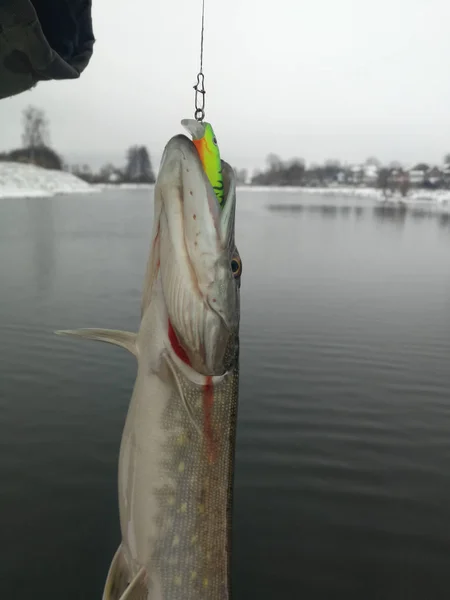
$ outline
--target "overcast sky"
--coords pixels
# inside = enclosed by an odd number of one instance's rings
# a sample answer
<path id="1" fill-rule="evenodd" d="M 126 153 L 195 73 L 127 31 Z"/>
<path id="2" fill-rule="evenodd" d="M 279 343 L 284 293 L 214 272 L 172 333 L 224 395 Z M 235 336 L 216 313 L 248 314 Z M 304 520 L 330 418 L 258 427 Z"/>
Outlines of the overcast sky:
<path id="1" fill-rule="evenodd" d="M 330 158 L 357 162 L 373 155 L 386 162 L 396 159 L 409 163 L 420 160 L 439 162 L 450 147 L 450 3 L 446 0 L 285 0 L 221 0 L 206 0 L 206 22 L 204 68 L 207 93 L 206 116 L 215 129 L 223 157 L 237 167 L 263 166 L 267 154 L 273 151 L 285 159 L 300 156 L 310 163 Z M 35 90 L 0 102 L 0 150 L 20 145 L 21 112 L 29 103 L 45 109 L 50 121 L 52 146 L 70 161 L 88 161 L 97 165 L 110 159 L 120 162 L 129 144 L 146 144 L 157 166 L 163 147 L 171 136 L 181 131 L 180 120 L 193 114 L 193 91 L 199 60 L 201 0 L 129 0 L 125 3 L 108 0 L 93 0 L 94 33 L 97 39 L 92 60 L 78 81 L 40 83 Z"/>

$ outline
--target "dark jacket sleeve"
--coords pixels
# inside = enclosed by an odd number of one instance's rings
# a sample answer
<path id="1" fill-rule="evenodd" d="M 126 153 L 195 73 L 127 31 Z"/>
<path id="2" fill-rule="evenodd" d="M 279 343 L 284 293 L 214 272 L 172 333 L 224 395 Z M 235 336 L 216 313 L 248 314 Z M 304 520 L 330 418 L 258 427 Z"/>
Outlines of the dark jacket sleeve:
<path id="1" fill-rule="evenodd" d="M 0 99 L 15 95 L 31 88 L 38 82 L 44 80 L 77 79 L 87 66 L 92 55 L 95 40 L 92 27 L 91 0 L 0 0 Z"/>

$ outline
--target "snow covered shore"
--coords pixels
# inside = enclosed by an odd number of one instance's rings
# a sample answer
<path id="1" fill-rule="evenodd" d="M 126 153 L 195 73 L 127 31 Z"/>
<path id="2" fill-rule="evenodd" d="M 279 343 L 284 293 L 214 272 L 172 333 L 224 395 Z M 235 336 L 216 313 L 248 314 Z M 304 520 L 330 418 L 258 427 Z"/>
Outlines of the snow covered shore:
<path id="1" fill-rule="evenodd" d="M 257 192 L 266 192 L 270 191 L 292 193 L 310 195 L 331 196 L 335 196 L 351 198 L 365 198 L 380 201 L 384 201 L 382 191 L 376 188 L 350 187 L 339 186 L 331 187 L 316 187 L 312 188 L 306 187 L 280 187 L 244 186 L 239 189 Z M 450 190 L 412 190 L 404 200 L 399 194 L 387 200 L 387 204 L 397 204 L 400 202 L 409 203 L 426 202 L 435 202 L 439 204 L 443 204 L 450 203 Z"/>
<path id="2" fill-rule="evenodd" d="M 0 162 L 0 198 L 15 197 L 41 197 L 62 194 L 82 194 L 99 192 L 110 189 L 132 190 L 137 189 L 151 189 L 154 185 L 136 184 L 107 184 L 91 185 L 68 172 L 44 169 L 33 165 L 11 162 Z M 367 199 L 384 202 L 381 190 L 374 188 L 346 187 L 337 186 L 324 188 L 239 186 L 240 191 L 256 193 L 261 192 L 269 193 L 274 192 L 282 192 L 288 194 L 338 197 L 342 198 Z M 450 190 L 414 190 L 404 199 L 397 195 L 387 200 L 386 205 L 397 205 L 401 203 L 414 205 L 422 203 L 433 204 L 443 207 L 450 206 Z"/>
<path id="3" fill-rule="evenodd" d="M 154 188 L 154 184 L 138 183 L 101 183 L 94 186 L 100 190 L 118 190 L 116 189 L 125 190 L 150 190 Z"/>
<path id="4" fill-rule="evenodd" d="M 33 165 L 11 162 L 0 162 L 0 198 L 21 197 L 42 197 L 60 194 L 89 193 L 94 193 L 99 190 L 70 173 L 62 171 L 45 169 Z"/>

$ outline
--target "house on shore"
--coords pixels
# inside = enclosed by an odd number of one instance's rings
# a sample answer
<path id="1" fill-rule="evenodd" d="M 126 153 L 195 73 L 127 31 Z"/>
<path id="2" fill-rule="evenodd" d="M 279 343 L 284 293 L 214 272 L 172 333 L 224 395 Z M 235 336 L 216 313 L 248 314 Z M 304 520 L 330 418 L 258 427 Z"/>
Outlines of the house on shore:
<path id="1" fill-rule="evenodd" d="M 408 170 L 409 181 L 412 187 L 419 187 L 423 185 L 425 181 L 426 175 L 429 170 L 429 165 L 422 163 L 420 163 Z"/>

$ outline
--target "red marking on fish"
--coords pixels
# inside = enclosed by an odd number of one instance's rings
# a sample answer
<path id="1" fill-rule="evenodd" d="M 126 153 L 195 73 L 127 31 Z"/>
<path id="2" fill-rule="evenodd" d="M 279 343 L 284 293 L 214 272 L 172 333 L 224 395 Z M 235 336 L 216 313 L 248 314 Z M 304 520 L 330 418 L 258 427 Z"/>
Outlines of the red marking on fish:
<path id="1" fill-rule="evenodd" d="M 211 376 L 207 376 L 203 391 L 203 402 L 204 424 L 204 433 L 208 457 L 210 464 L 214 463 L 216 458 L 216 448 L 213 431 L 212 422 L 212 412 L 214 400 L 214 389 Z"/>
<path id="2" fill-rule="evenodd" d="M 169 318 L 168 321 L 168 334 L 169 340 L 175 353 L 182 361 L 191 366 L 189 358 L 186 352 L 180 343 L 173 327 Z"/>

